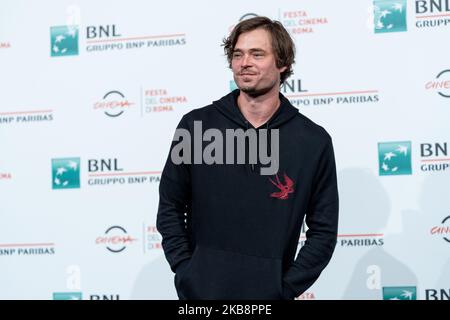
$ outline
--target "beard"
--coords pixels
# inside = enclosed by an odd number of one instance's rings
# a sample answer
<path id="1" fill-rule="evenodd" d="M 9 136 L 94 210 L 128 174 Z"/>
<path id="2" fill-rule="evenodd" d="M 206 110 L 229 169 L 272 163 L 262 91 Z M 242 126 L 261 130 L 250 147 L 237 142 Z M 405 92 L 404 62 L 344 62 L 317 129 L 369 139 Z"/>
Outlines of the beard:
<path id="1" fill-rule="evenodd" d="M 244 84 L 246 83 L 241 84 L 240 85 L 238 81 L 235 81 L 238 87 L 241 91 L 254 98 L 265 94 L 271 90 L 273 89 L 273 88 L 276 84 L 276 82 L 262 86 L 258 87 L 257 85 Z"/>

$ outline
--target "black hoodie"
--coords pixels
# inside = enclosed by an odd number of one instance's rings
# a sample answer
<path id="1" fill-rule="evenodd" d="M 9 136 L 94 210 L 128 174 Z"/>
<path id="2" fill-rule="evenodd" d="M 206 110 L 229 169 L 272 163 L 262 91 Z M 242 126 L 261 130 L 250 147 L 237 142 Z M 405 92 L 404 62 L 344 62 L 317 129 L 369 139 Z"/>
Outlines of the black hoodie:
<path id="1" fill-rule="evenodd" d="M 338 219 L 338 196 L 334 155 L 331 138 L 325 130 L 298 112 L 284 96 L 280 94 L 281 105 L 267 123 L 259 128 L 279 129 L 279 170 L 277 175 L 270 176 L 260 175 L 259 165 L 241 164 L 184 164 L 176 165 L 171 161 L 170 152 L 163 171 L 159 188 L 160 199 L 157 217 L 157 227 L 162 236 L 162 244 L 166 257 L 175 276 L 175 286 L 180 299 L 292 299 L 302 293 L 314 283 L 331 258 L 336 243 Z M 186 129 L 193 135 L 193 121 L 202 121 L 203 130 L 217 127 L 222 133 L 226 129 L 253 128 L 241 113 L 237 105 L 238 89 L 208 106 L 191 111 L 182 118 L 178 127 Z M 296 257 L 301 228 L 306 214 L 306 241 Z"/>

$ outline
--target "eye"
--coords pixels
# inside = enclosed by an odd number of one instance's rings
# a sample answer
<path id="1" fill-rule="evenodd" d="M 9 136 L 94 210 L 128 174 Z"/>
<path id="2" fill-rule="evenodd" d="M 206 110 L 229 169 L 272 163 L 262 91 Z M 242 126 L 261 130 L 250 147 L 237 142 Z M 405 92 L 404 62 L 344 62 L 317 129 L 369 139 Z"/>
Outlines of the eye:
<path id="1" fill-rule="evenodd" d="M 255 57 L 260 58 L 258 57 L 262 57 L 265 55 L 261 52 L 256 52 L 252 55 Z"/>
<path id="2" fill-rule="evenodd" d="M 232 54 L 232 58 L 240 58 L 242 55 L 243 54 L 239 52 L 235 52 Z"/>

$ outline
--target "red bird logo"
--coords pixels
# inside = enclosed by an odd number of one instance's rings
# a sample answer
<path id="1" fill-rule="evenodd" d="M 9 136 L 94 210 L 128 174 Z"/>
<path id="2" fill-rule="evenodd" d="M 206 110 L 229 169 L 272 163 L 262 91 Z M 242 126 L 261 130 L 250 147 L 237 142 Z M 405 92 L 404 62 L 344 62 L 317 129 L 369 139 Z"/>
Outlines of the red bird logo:
<path id="1" fill-rule="evenodd" d="M 270 196 L 276 198 L 281 199 L 283 200 L 288 199 L 288 195 L 294 191 L 293 187 L 294 183 L 294 181 L 287 176 L 285 172 L 284 174 L 284 180 L 285 184 L 282 184 L 279 179 L 278 174 L 276 176 L 276 181 L 278 182 L 274 182 L 271 178 L 269 178 L 270 182 L 280 189 L 280 191 L 271 193 Z"/>

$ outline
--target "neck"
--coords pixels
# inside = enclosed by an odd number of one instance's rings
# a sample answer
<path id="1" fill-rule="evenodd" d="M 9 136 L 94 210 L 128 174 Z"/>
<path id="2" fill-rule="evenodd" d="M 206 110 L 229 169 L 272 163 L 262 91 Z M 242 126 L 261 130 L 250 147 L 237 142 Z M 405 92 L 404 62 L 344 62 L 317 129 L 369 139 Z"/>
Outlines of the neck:
<path id="1" fill-rule="evenodd" d="M 253 127 L 257 128 L 267 122 L 277 110 L 280 106 L 279 91 L 278 87 L 274 87 L 273 89 L 266 93 L 257 97 L 251 96 L 247 94 L 241 90 L 237 100 L 238 107 L 243 115 L 253 126 Z"/>

